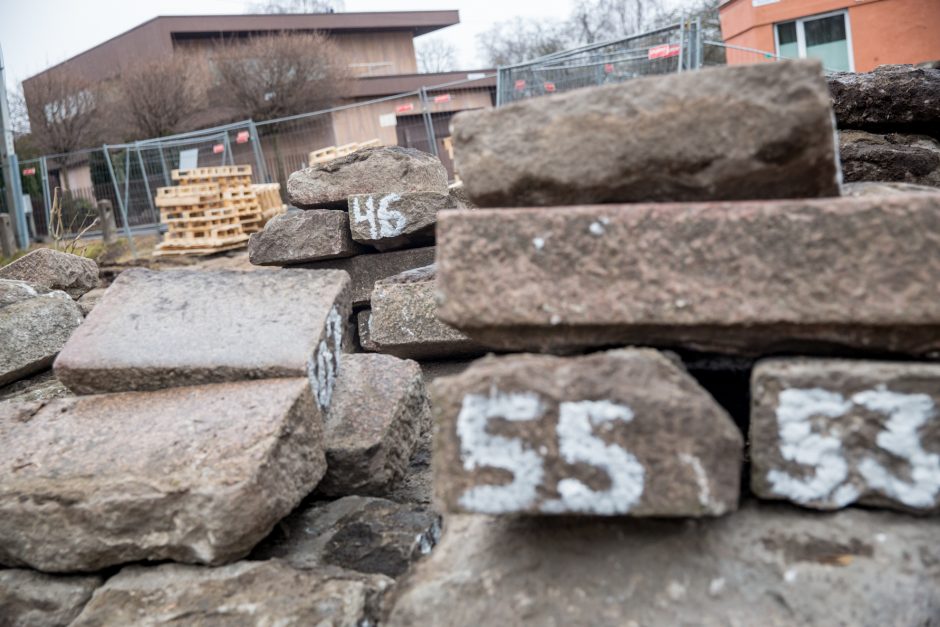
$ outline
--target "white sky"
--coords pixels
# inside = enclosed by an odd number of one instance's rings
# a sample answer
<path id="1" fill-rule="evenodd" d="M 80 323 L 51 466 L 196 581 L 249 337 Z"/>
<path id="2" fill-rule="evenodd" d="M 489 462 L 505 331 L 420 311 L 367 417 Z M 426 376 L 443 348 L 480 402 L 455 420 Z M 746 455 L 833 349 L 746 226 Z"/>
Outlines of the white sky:
<path id="1" fill-rule="evenodd" d="M 157 15 L 212 14 L 243 14 L 251 2 L 244 0 L 0 0 L 0 42 L 5 62 L 7 84 L 11 87 L 24 79 L 127 30 Z M 472 69 L 481 67 L 476 44 L 476 35 L 495 22 L 518 16 L 565 18 L 569 12 L 569 0 L 528 0 L 509 2 L 505 0 L 345 0 L 345 11 L 350 12 L 459 9 L 461 23 L 427 36 L 446 36 L 457 46 L 459 69 Z"/>

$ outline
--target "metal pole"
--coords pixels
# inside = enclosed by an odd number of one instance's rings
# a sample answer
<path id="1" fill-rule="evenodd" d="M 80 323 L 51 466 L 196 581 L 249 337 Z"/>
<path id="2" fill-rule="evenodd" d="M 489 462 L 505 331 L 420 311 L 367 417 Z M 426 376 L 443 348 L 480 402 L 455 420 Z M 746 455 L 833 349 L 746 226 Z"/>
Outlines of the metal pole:
<path id="1" fill-rule="evenodd" d="M 226 165 L 226 157 L 230 161 L 229 165 L 234 165 L 234 158 L 231 149 L 229 137 L 227 132 L 222 135 L 223 144 L 224 148 L 222 160 L 222 165 Z"/>
<path id="2" fill-rule="evenodd" d="M 422 114 L 426 129 L 426 133 L 429 144 L 429 152 L 438 157 L 438 150 L 433 125 L 433 120 L 429 109 L 426 89 L 423 86 L 419 91 L 419 101 L 421 102 Z"/>
<path id="3" fill-rule="evenodd" d="M 164 181 L 166 187 L 171 186 L 170 176 L 162 144 L 158 144 L 161 164 Z"/>
<path id="4" fill-rule="evenodd" d="M 496 80 L 496 101 L 495 106 L 500 107 L 502 103 L 501 83 L 502 79 L 502 71 L 501 67 L 497 67 Z"/>
<path id="5" fill-rule="evenodd" d="M 138 258 L 136 249 L 128 222 L 127 213 L 126 208 L 120 194 L 107 144 L 104 144 L 102 149 L 106 158 L 107 165 L 123 220 L 123 229 L 134 259 Z"/>
<path id="6" fill-rule="evenodd" d="M 48 172 L 46 157 L 44 156 L 40 158 L 40 166 L 41 180 L 47 235 L 49 235 L 49 231 L 51 227 L 51 200 L 49 187 Z"/>
<path id="7" fill-rule="evenodd" d="M 137 154 L 138 162 L 144 182 L 149 207 L 151 214 L 151 219 L 155 218 L 157 213 L 154 205 L 154 201 L 143 159 L 140 152 L 139 143 L 135 143 L 135 149 Z"/>
<path id="8" fill-rule="evenodd" d="M 258 181 L 264 183 L 271 183 L 272 179 L 269 176 L 263 154 L 263 150 L 257 128 L 253 120 L 249 120 L 249 125 L 250 139 L 255 160 L 258 176 Z"/>
<path id="9" fill-rule="evenodd" d="M 8 210 L 16 224 L 17 233 L 22 248 L 27 248 L 29 244 L 29 238 L 26 229 L 25 215 L 22 204 L 22 199 L 20 175 L 17 158 L 15 152 L 6 91 L 6 83 L 2 50 L 0 50 L 0 136 L 0 167 L 5 183 L 5 193 Z"/>
<path id="10" fill-rule="evenodd" d="M 679 35 L 680 37 L 679 48 L 678 67 L 677 72 L 683 72 L 683 64 L 685 41 L 685 20 L 680 24 Z"/>

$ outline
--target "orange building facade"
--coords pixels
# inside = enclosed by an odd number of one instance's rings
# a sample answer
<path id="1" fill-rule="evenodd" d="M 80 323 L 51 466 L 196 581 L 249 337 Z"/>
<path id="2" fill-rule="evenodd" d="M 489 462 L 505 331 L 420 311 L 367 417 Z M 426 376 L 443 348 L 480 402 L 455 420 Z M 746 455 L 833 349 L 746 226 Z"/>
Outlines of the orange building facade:
<path id="1" fill-rule="evenodd" d="M 724 0 L 720 7 L 721 31 L 726 45 L 752 50 L 728 48 L 728 64 L 756 62 L 775 58 L 756 51 L 761 51 L 788 58 L 819 58 L 827 70 L 866 72 L 884 64 L 915 63 L 940 60 L 940 0 Z"/>

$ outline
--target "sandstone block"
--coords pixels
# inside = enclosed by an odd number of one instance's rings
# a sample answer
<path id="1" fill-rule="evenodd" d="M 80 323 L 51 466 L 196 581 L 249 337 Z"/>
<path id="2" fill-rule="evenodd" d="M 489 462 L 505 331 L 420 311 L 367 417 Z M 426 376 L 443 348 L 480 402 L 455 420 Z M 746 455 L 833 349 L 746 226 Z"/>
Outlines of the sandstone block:
<path id="1" fill-rule="evenodd" d="M 898 182 L 884 181 L 868 181 L 864 182 L 851 182 L 842 184 L 842 196 L 875 196 L 888 194 L 923 193 L 935 194 L 940 192 L 937 187 Z"/>
<path id="2" fill-rule="evenodd" d="M 141 560 L 158 560 L 218 564 L 243 557 L 314 488 L 326 470 L 320 421 L 306 378 L 231 383 L 148 392 L 62 398 L 43 403 L 0 405 L 0 441 L 9 454 L 0 458 L 0 565 L 31 567 L 50 572 L 93 571 L 115 564 Z"/>
<path id="3" fill-rule="evenodd" d="M 433 265 L 405 272 L 376 282 L 373 290 L 370 315 L 360 318 L 360 339 L 364 348 L 405 358 L 422 359 L 439 359 L 482 354 L 483 349 L 458 330 L 444 323 L 438 318 L 435 297 L 435 270 Z"/>
<path id="4" fill-rule="evenodd" d="M 751 503 L 732 516 L 702 520 L 559 519 L 473 516 L 448 516 L 442 541 L 395 589 L 391 617 L 382 624 L 397 627 L 416 625 L 561 625 L 580 627 L 643 625 L 700 625 L 704 627 L 751 625 L 774 627 L 841 625 L 930 625 L 940 608 L 940 577 L 935 570 L 940 554 L 935 523 L 900 514 L 850 509 L 825 516 L 787 506 Z"/>
<path id="5" fill-rule="evenodd" d="M 940 364 L 789 358 L 761 361 L 755 368 L 752 381 L 752 409 L 750 427 L 751 482 L 755 493 L 762 498 L 783 499 L 811 508 L 829 510 L 856 503 L 940 514 Z"/>
<path id="6" fill-rule="evenodd" d="M 351 278 L 351 298 L 353 307 L 367 306 L 370 302 L 372 293 L 376 281 L 413 269 L 434 263 L 435 248 L 431 246 L 421 248 L 409 249 L 378 253 L 358 255 L 354 257 L 309 263 L 298 266 L 307 269 L 335 269 L 347 271 Z"/>
<path id="7" fill-rule="evenodd" d="M 848 182 L 865 181 L 899 181 L 940 187 L 940 142 L 927 136 L 893 134 L 881 135 L 860 131 L 844 130 L 839 133 L 840 151 L 844 180 Z"/>
<path id="8" fill-rule="evenodd" d="M 334 207 L 346 209 L 348 196 L 360 194 L 379 194 L 426 191 L 444 193 L 448 192 L 447 173 L 441 161 L 432 155 L 410 148 L 395 146 L 362 149 L 324 164 L 320 164 L 292 173 L 287 184 L 289 203 L 300 208 Z"/>
<path id="9" fill-rule="evenodd" d="M 429 553 L 440 537 L 440 516 L 425 507 L 411 504 L 405 505 L 379 498 L 348 496 L 335 501 L 314 503 L 311 507 L 299 509 L 277 526 L 274 531 L 251 555 L 252 559 L 281 558 L 296 568 L 311 569 L 331 565 L 368 573 L 397 577 L 404 573 L 412 563 Z"/>
<path id="10" fill-rule="evenodd" d="M 106 288 L 94 288 L 80 297 L 77 301 L 82 312 L 86 317 L 97 304 L 106 291 Z"/>
<path id="11" fill-rule="evenodd" d="M 348 200 L 352 237 L 355 241 L 372 246 L 381 251 L 432 244 L 434 240 L 434 228 L 439 210 L 459 208 L 457 202 L 450 194 L 437 192 L 412 192 L 408 193 L 391 193 L 369 194 L 350 196 Z"/>
<path id="12" fill-rule="evenodd" d="M 818 61 L 798 61 L 707 69 L 699 72 L 654 76 L 513 103 L 505 107 L 460 113 L 452 119 L 453 143 L 458 170 L 471 200 L 482 207 L 548 206 L 616 202 L 657 202 L 838 196 L 836 153 L 829 95 Z"/>
<path id="13" fill-rule="evenodd" d="M 866 73 L 835 73 L 827 76 L 828 83 L 838 127 L 842 129 L 861 129 L 876 132 L 931 132 L 937 134 L 936 124 L 940 116 L 940 69 L 930 68 L 920 68 L 908 65 L 885 65 Z"/>
<path id="14" fill-rule="evenodd" d="M 53 372 L 49 369 L 24 379 L 19 380 L 6 386 L 0 387 L 0 401 L 44 401 L 71 395 L 71 392 L 56 379 Z"/>
<path id="15" fill-rule="evenodd" d="M 0 306 L 0 382 L 2 386 L 49 367 L 57 354 L 83 320 L 80 307 L 63 291 L 52 291 L 19 300 L 5 306 Z M 13 290 L 7 290 L 5 299 L 13 300 Z M 20 283 L 18 287 L 27 285 Z"/>
<path id="16" fill-rule="evenodd" d="M 0 308 L 19 302 L 30 299 L 36 296 L 48 294 L 50 290 L 40 285 L 18 280 L 0 279 Z"/>
<path id="17" fill-rule="evenodd" d="M 96 588 L 102 584 L 103 578 L 99 576 L 56 576 L 23 569 L 0 569 L 0 624 L 9 627 L 67 627 L 78 615 Z"/>
<path id="18" fill-rule="evenodd" d="M 346 212 L 326 210 L 311 210 L 284 214 L 277 216 L 267 223 L 262 231 L 252 234 L 249 241 L 248 249 L 250 262 L 255 265 L 288 265 L 325 259 L 348 257 L 361 253 L 366 250 L 351 239 L 349 229 L 349 219 Z"/>
<path id="19" fill-rule="evenodd" d="M 237 380 L 279 377 L 309 376 L 320 409 L 328 407 L 341 353 L 343 325 L 349 311 L 348 292 L 349 278 L 344 272 L 293 270 L 242 272 L 149 271 L 141 269 L 123 272 L 114 282 L 80 330 L 75 333 L 55 363 L 56 376 L 75 393 L 88 393 L 151 389 Z"/>
<path id="20" fill-rule="evenodd" d="M 344 356 L 342 370 L 338 376 L 332 402 L 324 423 L 325 442 L 328 470 L 318 489 L 325 494 L 336 495 L 361 494 L 378 494 L 405 473 L 419 436 L 430 420 L 430 412 L 420 367 L 416 362 L 396 358 L 388 355 L 354 354 Z"/>
<path id="21" fill-rule="evenodd" d="M 124 627 L 128 625 L 266 625 L 284 627 L 335 626 L 349 627 L 374 624 L 379 611 L 382 596 L 392 583 L 390 579 L 377 575 L 366 575 L 335 569 L 313 571 L 296 569 L 278 560 L 260 562 L 240 562 L 217 568 L 167 564 L 152 567 L 130 566 L 123 569 L 98 590 L 74 623 L 72 627 Z"/>
<path id="22" fill-rule="evenodd" d="M 450 211 L 439 216 L 437 278 L 440 319 L 488 346 L 542 351 L 636 343 L 752 354 L 771 352 L 858 350 L 927 354 L 940 350 L 940 308 L 935 277 L 940 276 L 940 194 L 899 194 L 891 196 L 752 202 L 584 206 L 552 212 L 538 209 Z"/>
<path id="23" fill-rule="evenodd" d="M 48 248 L 39 248 L 5 266 L 0 269 L 0 279 L 9 279 L 25 281 L 53 290 L 62 290 L 75 299 L 97 286 L 99 278 L 98 267 L 94 260 Z"/>
<path id="24" fill-rule="evenodd" d="M 652 516 L 718 516 L 737 509 L 743 438 L 727 413 L 673 360 L 651 349 L 627 349 L 567 358 L 530 354 L 480 359 L 461 375 L 438 379 L 430 385 L 435 426 L 434 457 L 435 496 L 447 511 L 495 514 L 578 514 Z"/>

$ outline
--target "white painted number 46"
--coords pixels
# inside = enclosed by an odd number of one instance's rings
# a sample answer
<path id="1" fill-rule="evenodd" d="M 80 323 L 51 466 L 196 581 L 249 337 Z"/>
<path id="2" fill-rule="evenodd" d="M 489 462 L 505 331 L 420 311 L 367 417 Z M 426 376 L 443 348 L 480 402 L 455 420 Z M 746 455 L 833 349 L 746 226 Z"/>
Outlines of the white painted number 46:
<path id="1" fill-rule="evenodd" d="M 352 215 L 354 223 L 368 222 L 370 231 L 370 236 L 373 240 L 383 238 L 394 237 L 400 234 L 407 224 L 407 220 L 401 212 L 389 209 L 389 204 L 401 200 L 401 195 L 394 193 L 386 195 L 379 199 L 379 204 L 377 212 L 374 203 L 374 196 L 366 197 L 364 210 L 358 197 L 353 198 Z"/>

